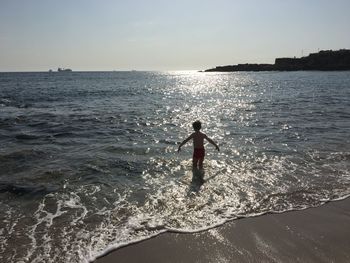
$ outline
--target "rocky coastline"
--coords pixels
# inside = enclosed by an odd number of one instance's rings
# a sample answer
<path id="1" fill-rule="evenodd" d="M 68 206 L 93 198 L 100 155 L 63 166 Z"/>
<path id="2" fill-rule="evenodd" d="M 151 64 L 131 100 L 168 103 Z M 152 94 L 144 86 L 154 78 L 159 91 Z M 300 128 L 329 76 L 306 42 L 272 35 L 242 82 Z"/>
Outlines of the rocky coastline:
<path id="1" fill-rule="evenodd" d="M 312 53 L 305 57 L 297 58 L 276 58 L 274 64 L 241 64 L 235 65 L 217 66 L 217 67 L 205 70 L 205 72 L 223 72 L 246 71 L 289 71 L 312 70 L 329 71 L 350 70 L 350 49 L 342 49 L 334 51 L 330 50 L 323 50 L 316 53 Z"/>

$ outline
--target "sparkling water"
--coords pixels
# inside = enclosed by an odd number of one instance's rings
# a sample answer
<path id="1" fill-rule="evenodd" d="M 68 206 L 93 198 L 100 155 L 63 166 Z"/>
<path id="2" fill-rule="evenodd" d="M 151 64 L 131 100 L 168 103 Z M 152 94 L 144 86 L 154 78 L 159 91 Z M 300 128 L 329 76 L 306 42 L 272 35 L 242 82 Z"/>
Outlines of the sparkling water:
<path id="1" fill-rule="evenodd" d="M 344 198 L 350 194 L 350 72 L 269 72 L 247 73 L 151 72 L 73 72 L 51 73 L 0 73 L 0 262 L 87 262 L 109 250 L 151 237 L 167 231 L 194 232 L 218 226 L 230 220 L 273 212 L 297 210 L 320 205 L 328 201 Z M 196 120 L 202 120 L 202 131 L 220 145 L 220 153 L 211 144 L 207 145 L 203 171 L 192 171 L 192 145 L 188 142 L 178 154 L 177 145 L 192 132 L 191 123 Z"/>

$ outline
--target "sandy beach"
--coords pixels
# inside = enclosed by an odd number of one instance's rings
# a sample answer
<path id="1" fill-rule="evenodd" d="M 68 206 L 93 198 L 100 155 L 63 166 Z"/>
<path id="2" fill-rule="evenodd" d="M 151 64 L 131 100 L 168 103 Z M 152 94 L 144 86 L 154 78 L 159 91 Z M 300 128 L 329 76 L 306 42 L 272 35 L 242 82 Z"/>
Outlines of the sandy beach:
<path id="1" fill-rule="evenodd" d="M 227 223 L 220 227 L 196 234 L 184 234 L 166 233 L 145 241 L 113 251 L 107 255 L 96 260 L 96 263 L 127 262 L 338 262 L 350 262 L 350 197 L 344 200 L 327 203 L 319 207 L 298 211 L 293 211 L 280 214 L 269 214 L 251 218 L 244 218 Z"/>

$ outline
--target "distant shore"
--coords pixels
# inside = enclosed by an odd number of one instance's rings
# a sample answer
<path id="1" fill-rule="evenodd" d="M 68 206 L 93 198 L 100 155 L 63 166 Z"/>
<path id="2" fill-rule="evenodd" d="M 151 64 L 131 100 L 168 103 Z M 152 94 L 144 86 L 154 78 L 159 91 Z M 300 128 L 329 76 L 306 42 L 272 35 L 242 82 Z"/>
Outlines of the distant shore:
<path id="1" fill-rule="evenodd" d="M 331 50 L 321 51 L 317 53 L 312 53 L 305 57 L 297 58 L 276 58 L 274 64 L 241 64 L 235 65 L 217 66 L 217 67 L 205 70 L 204 72 L 223 72 L 246 71 L 289 71 L 312 70 L 334 71 L 339 70 L 350 70 L 350 49 L 340 49 L 342 50 L 333 51 Z"/>
<path id="2" fill-rule="evenodd" d="M 269 214 L 252 218 L 246 218 L 233 221 L 214 229 L 195 234 L 184 234 L 166 233 L 145 241 L 119 249 L 107 255 L 96 260 L 96 263 L 126 262 L 130 263 L 139 262 L 248 262 L 350 262 L 350 198 L 341 201 L 331 202 L 319 207 L 298 211 L 293 211 L 280 214 Z"/>

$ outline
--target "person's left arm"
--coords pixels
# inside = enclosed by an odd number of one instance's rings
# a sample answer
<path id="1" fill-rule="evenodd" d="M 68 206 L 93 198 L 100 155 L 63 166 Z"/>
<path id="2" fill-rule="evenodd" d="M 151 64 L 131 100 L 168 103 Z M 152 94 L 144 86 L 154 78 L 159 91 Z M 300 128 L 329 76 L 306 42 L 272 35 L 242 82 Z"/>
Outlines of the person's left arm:
<path id="1" fill-rule="evenodd" d="M 182 146 L 188 142 L 189 140 L 193 138 L 193 134 L 192 134 L 187 138 L 180 144 L 178 148 L 178 153 L 180 151 Z"/>

